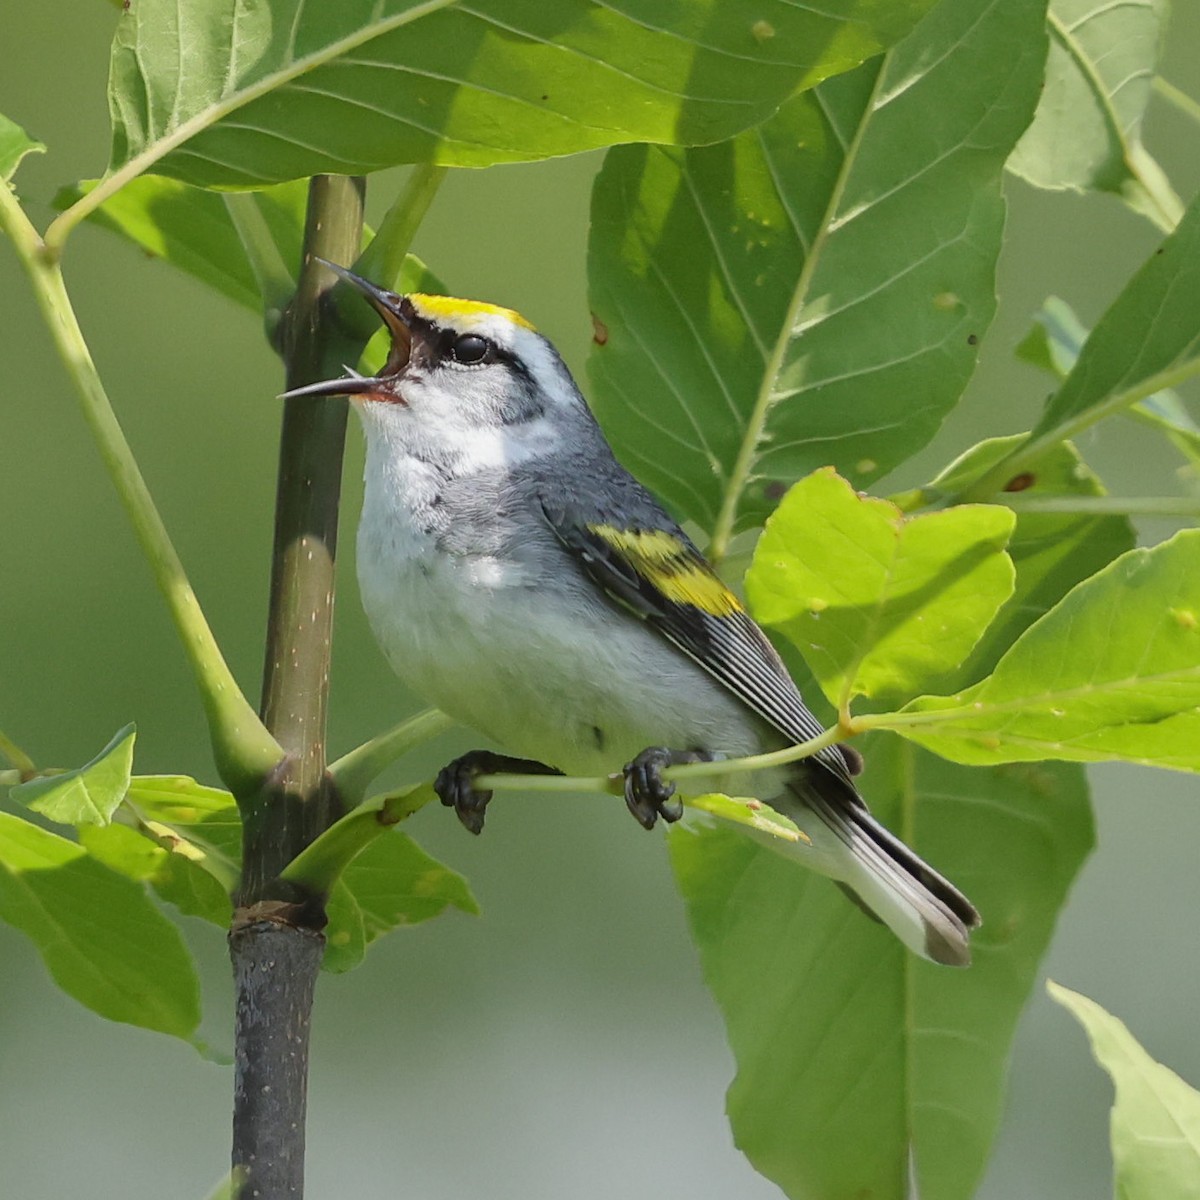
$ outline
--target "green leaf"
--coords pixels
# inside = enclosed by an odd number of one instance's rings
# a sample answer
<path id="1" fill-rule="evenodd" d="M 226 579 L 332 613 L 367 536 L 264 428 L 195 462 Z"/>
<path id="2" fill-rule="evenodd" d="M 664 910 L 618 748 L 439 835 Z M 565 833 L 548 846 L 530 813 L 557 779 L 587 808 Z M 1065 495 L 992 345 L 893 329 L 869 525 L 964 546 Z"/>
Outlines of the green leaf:
<path id="1" fill-rule="evenodd" d="M 297 271 L 301 257 L 308 188 L 307 180 L 297 180 L 233 198 L 158 176 L 142 176 L 125 185 L 90 215 L 89 219 L 198 280 L 246 308 L 258 312 L 264 307 L 257 278 L 230 209 L 231 200 L 256 206 L 280 261 Z M 420 260 L 409 254 L 398 281 L 378 281 L 402 290 L 437 291 L 434 278 Z M 55 199 L 55 206 L 63 210 L 94 189 L 100 181 L 93 180 L 61 190 Z M 364 246 L 371 236 L 369 230 L 364 232 Z"/>
<path id="2" fill-rule="evenodd" d="M 0 812 L 0 917 L 32 939 L 58 986 L 81 1003 L 106 1018 L 164 1032 L 189 1040 L 200 1019 L 198 982 L 192 960 L 176 927 L 152 904 L 143 887 L 107 868 L 76 844 L 11 815 Z"/>
<path id="3" fill-rule="evenodd" d="M 346 866 L 333 890 L 328 907 L 327 947 L 323 967 L 339 973 L 359 964 L 369 944 L 387 932 L 434 918 L 450 906 L 474 915 L 480 911 L 465 879 L 427 854 L 408 836 L 396 830 L 375 839 Z"/>
<path id="4" fill-rule="evenodd" d="M 1200 1094 L 1170 1069 L 1151 1058 L 1122 1023 L 1089 998 L 1048 981 L 1048 994 L 1077 1018 L 1086 1031 L 1097 1061 L 1111 1076 L 1116 1094 L 1111 1116 L 1111 1135 L 1116 1177 L 1115 1193 L 1120 1200 L 1196 1200 L 1200 1195 Z"/>
<path id="5" fill-rule="evenodd" d="M 161 898 L 175 905 L 183 914 L 202 918 L 224 929 L 228 929 L 232 912 L 232 902 L 222 883 L 191 855 L 196 853 L 190 844 L 177 840 L 164 845 L 128 826 L 113 824 L 105 827 L 86 827 L 80 831 L 80 842 L 91 856 L 111 869 L 135 881 L 149 883 Z"/>
<path id="6" fill-rule="evenodd" d="M 46 148 L 44 144 L 32 138 L 18 125 L 0 113 L 0 182 L 6 183 L 13 178 L 20 163 L 27 154 L 45 152 Z"/>
<path id="7" fill-rule="evenodd" d="M 1116 759 L 1183 770 L 1200 770 L 1200 530 L 1186 530 L 1154 548 L 1130 551 L 1078 586 L 1020 636 L 987 679 L 953 696 L 924 696 L 906 706 L 898 716 L 868 718 L 961 763 L 990 763 L 1054 758 L 1084 762 Z"/>
<path id="8" fill-rule="evenodd" d="M 1070 373 L 1088 336 L 1088 331 L 1070 306 L 1059 297 L 1051 296 L 1044 301 L 1041 309 L 1034 315 L 1034 323 L 1029 332 L 1015 350 L 1018 358 L 1053 375 L 1061 381 Z"/>
<path id="9" fill-rule="evenodd" d="M 1098 190 L 1116 194 L 1167 231 L 1177 222 L 1183 207 L 1160 169 L 1141 143 L 1141 127 L 1157 66 L 1165 5 L 1157 0 L 1128 0 L 1116 5 L 1104 0 L 1052 0 L 1047 18 L 1051 36 L 1046 69 L 1046 86 L 1034 120 L 1011 158 L 1008 168 L 1036 186 L 1054 189 Z"/>
<path id="10" fill-rule="evenodd" d="M 445 0 L 382 0 L 378 3 L 305 4 L 298 0 L 246 0 L 231 10 L 226 0 L 197 0 L 183 7 L 166 0 L 139 0 L 122 18 L 114 43 L 109 89 L 114 131 L 112 170 L 139 158 L 159 172 L 202 185 L 254 186 L 325 172 L 358 174 L 409 161 L 471 166 L 537 159 L 635 140 L 698 143 L 715 141 L 763 120 L 794 90 L 856 65 L 906 33 L 932 0 L 839 0 L 820 9 L 774 0 L 699 0 L 665 8 L 660 0 L 628 0 L 619 7 L 582 1 L 483 0 L 468 7 Z"/>
<path id="11" fill-rule="evenodd" d="M 179 842 L 177 852 L 182 853 L 217 879 L 228 894 L 235 886 L 240 870 L 242 846 L 242 825 L 235 800 L 229 792 L 200 784 L 188 776 L 134 776 L 126 800 L 126 807 L 148 832 L 168 844 Z"/>
<path id="12" fill-rule="evenodd" d="M 672 830 L 669 847 L 707 980 L 722 1010 L 738 1071 L 727 1101 L 736 1141 L 757 1168 L 795 1198 L 869 1196 L 874 1200 L 898 1200 L 919 1192 L 923 1200 L 963 1200 L 972 1195 L 997 1129 L 1010 1041 L 1068 888 L 1091 846 L 1091 822 L 1083 771 L 1064 765 L 979 770 L 956 767 L 897 741 L 870 741 L 862 788 L 879 817 L 972 896 L 984 919 L 973 939 L 974 963 L 967 971 L 954 971 L 918 960 L 884 928 L 868 920 L 828 881 L 728 830 Z"/>
<path id="13" fill-rule="evenodd" d="M 1136 544 L 1132 527 L 1126 516 L 1020 512 L 1007 550 L 1016 572 L 1014 594 L 945 687 L 958 688 L 978 680 L 992 670 L 1000 657 L 1026 628 L 1055 605 L 1077 584 L 1099 571 Z M 1031 466 L 1021 496 L 1103 496 L 1107 491 L 1070 443 L 1055 445 Z M 958 492 L 991 468 L 1024 441 L 1024 434 L 987 440 L 969 449 L 925 489 L 932 494 Z"/>
<path id="14" fill-rule="evenodd" d="M 12 798 L 56 822 L 71 825 L 106 825 L 125 796 L 130 783 L 136 729 L 132 723 L 121 729 L 100 753 L 83 767 L 57 775 L 31 780 L 11 789 Z"/>
<path id="15" fill-rule="evenodd" d="M 809 840 L 788 817 L 753 797 L 737 797 L 715 792 L 696 796 L 683 796 L 683 802 L 686 808 L 726 823 L 736 829 L 778 840 L 780 853 L 794 849 L 803 855 L 803 846 L 809 844 Z"/>
<path id="16" fill-rule="evenodd" d="M 1193 202 L 1174 234 L 1167 237 L 1123 290 L 1087 339 L 1071 372 L 1050 401 L 1032 436 L 1037 439 L 1070 437 L 1094 421 L 1200 372 L 1200 198 Z"/>
<path id="17" fill-rule="evenodd" d="M 126 238 L 141 249 L 187 273 L 248 309 L 260 311 L 262 302 L 253 269 L 229 211 L 225 196 L 166 178 L 145 175 L 129 182 L 90 216 L 91 221 Z M 250 200 L 257 206 L 284 263 L 295 270 L 299 267 L 307 196 L 307 181 L 300 180 L 256 192 Z M 98 186 L 98 179 L 60 190 L 54 206 L 63 210 Z"/>
<path id="18" fill-rule="evenodd" d="M 829 468 L 796 483 L 767 523 L 746 579 L 747 598 L 757 620 L 780 630 L 800 649 L 828 699 L 844 708 L 855 696 L 914 695 L 932 679 L 960 665 L 1014 588 L 1014 569 L 1004 550 L 1016 521 L 1011 510 L 996 506 L 967 505 L 908 519 L 889 501 L 861 497 Z"/>
<path id="19" fill-rule="evenodd" d="M 929 440 L 969 379 L 995 306 L 994 277 L 1004 218 L 1002 165 L 1036 104 L 1045 44 L 1041 0 L 962 0 L 939 6 L 891 52 L 786 103 L 773 119 L 727 143 L 686 151 L 627 145 L 609 153 L 593 194 L 588 276 L 598 332 L 589 363 L 598 414 L 623 461 L 679 511 L 712 534 L 718 556 L 732 533 L 761 523 L 793 481 L 831 463 L 858 488 L 890 470 Z"/>
<path id="20" fill-rule="evenodd" d="M 1064 380 L 1071 371 L 1089 334 L 1069 305 L 1057 297 L 1049 297 L 1035 316 L 1035 324 L 1017 348 L 1018 357 Z M 1173 389 L 1164 389 L 1137 403 L 1128 412 L 1128 416 L 1161 430 L 1191 464 L 1200 465 L 1200 426 L 1191 416 L 1179 395 Z"/>

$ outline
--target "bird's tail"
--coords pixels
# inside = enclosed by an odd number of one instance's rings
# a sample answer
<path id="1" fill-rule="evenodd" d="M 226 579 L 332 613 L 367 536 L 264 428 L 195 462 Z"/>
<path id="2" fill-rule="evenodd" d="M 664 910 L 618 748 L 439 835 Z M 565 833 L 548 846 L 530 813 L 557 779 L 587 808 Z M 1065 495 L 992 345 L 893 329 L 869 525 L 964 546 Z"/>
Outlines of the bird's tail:
<path id="1" fill-rule="evenodd" d="M 871 814 L 849 786 L 832 777 L 816 782 L 806 770 L 789 781 L 788 790 L 815 819 L 796 821 L 811 840 L 819 868 L 839 882 L 872 914 L 889 927 L 906 946 L 926 959 L 947 965 L 966 966 L 970 961 L 969 934 L 980 922 L 979 914 L 963 894 L 884 827 Z M 844 788 L 847 795 L 834 794 Z"/>

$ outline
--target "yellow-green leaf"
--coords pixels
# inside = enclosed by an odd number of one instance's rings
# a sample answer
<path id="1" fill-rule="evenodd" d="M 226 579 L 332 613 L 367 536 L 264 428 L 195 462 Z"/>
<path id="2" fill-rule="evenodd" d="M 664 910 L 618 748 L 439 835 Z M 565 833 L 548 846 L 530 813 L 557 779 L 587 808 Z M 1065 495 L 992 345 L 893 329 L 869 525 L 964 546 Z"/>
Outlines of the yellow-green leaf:
<path id="1" fill-rule="evenodd" d="M 1057 758 L 1084 762 L 1117 759 L 1184 770 L 1200 770 L 1200 530 L 1186 530 L 1154 548 L 1130 551 L 1071 591 L 1013 644 L 987 679 L 953 696 L 924 696 L 908 705 L 897 718 L 871 718 L 949 758 L 969 764 Z"/>
<path id="2" fill-rule="evenodd" d="M 1087 997 L 1048 981 L 1048 994 L 1077 1018 L 1086 1032 L 1097 1060 L 1111 1077 L 1116 1091 L 1110 1125 L 1116 1180 L 1115 1192 L 1119 1200 L 1200 1200 L 1200 1094 L 1170 1069 L 1151 1058 L 1120 1021 Z"/>
<path id="3" fill-rule="evenodd" d="M 82 767 L 60 774 L 31 780 L 12 789 L 12 797 L 29 808 L 61 824 L 78 825 L 107 825 L 117 807 L 125 797 L 130 783 L 136 729 L 131 723 L 121 729 L 98 755 Z"/>
<path id="4" fill-rule="evenodd" d="M 746 580 L 747 595 L 757 620 L 784 633 L 800 650 L 828 698 L 842 706 L 858 695 L 910 697 L 964 660 L 1014 588 L 1014 570 L 1005 550 L 1016 519 L 1010 509 L 993 506 L 968 505 L 908 518 L 891 502 L 858 496 L 846 481 L 827 468 L 794 485 L 768 522 Z"/>
<path id="5" fill-rule="evenodd" d="M 11 815 L 0 812 L 0 917 L 31 938 L 56 982 L 67 993 L 103 1017 L 190 1039 L 200 1019 L 198 982 L 192 959 L 176 927 L 158 910 L 142 886 L 94 860 L 83 847 Z"/>
<path id="6" fill-rule="evenodd" d="M 44 144 L 32 138 L 18 125 L 0 113 L 0 182 L 6 182 L 12 179 L 21 161 L 27 154 L 44 152 L 46 148 Z"/>

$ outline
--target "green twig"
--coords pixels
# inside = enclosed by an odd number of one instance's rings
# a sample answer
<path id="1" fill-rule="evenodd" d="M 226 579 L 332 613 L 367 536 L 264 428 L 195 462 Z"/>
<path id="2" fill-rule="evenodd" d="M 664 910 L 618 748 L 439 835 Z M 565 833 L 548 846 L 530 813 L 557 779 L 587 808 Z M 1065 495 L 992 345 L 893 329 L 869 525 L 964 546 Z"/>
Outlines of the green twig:
<path id="1" fill-rule="evenodd" d="M 36 765 L 26 753 L 0 730 L 0 754 L 5 757 L 20 777 L 31 777 L 37 774 Z M 21 782 L 20 778 L 15 782 Z"/>
<path id="2" fill-rule="evenodd" d="M 283 754 L 238 687 L 207 622 L 109 401 L 79 326 L 57 263 L 46 260 L 37 234 L 7 186 L 0 186 L 0 226 L 10 235 L 33 286 L 34 293 L 59 354 L 77 393 L 86 419 L 171 616 L 193 671 L 208 721 L 215 761 L 222 778 L 233 790 L 249 790 L 270 772 Z"/>
<path id="3" fill-rule="evenodd" d="M 404 188 L 388 210 L 370 243 L 353 261 L 352 269 L 364 278 L 388 288 L 395 286 L 412 241 L 446 174 L 447 168 L 423 164 L 413 168 Z M 379 327 L 378 317 L 370 306 L 363 303 L 359 292 L 340 282 L 333 290 L 332 302 L 343 329 L 365 342 Z"/>
<path id="4" fill-rule="evenodd" d="M 386 287 L 392 287 L 399 276 L 415 235 L 447 173 L 447 167 L 419 163 L 412 170 L 403 189 L 383 218 L 373 238 L 354 265 L 355 272 Z"/>
<path id="5" fill-rule="evenodd" d="M 317 895 L 327 895 L 344 867 L 386 830 L 436 798 L 432 787 L 427 784 L 367 800 L 331 826 L 295 857 L 281 872 L 281 880 Z M 665 780 L 678 783 L 747 773 L 786 765 L 842 740 L 845 732 L 836 726 L 807 742 L 770 753 L 706 763 L 681 764 L 663 771 Z M 582 777 L 498 773 L 479 775 L 473 783 L 481 790 L 553 793 L 578 792 L 623 795 L 624 785 L 621 775 Z M 753 801 L 706 795 L 682 798 L 687 807 L 761 830 L 790 841 L 808 840 L 784 819 Z M 429 710 L 345 757 L 342 778 L 368 769 L 374 755 L 411 738 L 438 717 L 443 728 L 450 720 L 437 710 Z"/>
<path id="6" fill-rule="evenodd" d="M 1069 496 L 1043 496 L 1005 493 L 1002 497 L 1004 503 L 1018 513 L 1055 513 L 1059 514 L 1185 517 L 1200 517 L 1200 497 L 1179 496 L 1165 497 Z"/>
<path id="7" fill-rule="evenodd" d="M 1160 391 L 1175 387 L 1200 374 L 1200 355 L 1151 375 L 1132 387 L 1113 393 L 1041 434 L 1033 434 L 969 487 L 946 503 L 987 502 L 1006 499 L 1002 494 L 1006 484 L 1016 476 L 1033 467 L 1044 454 L 1107 417 L 1128 408 Z"/>
<path id="8" fill-rule="evenodd" d="M 342 795 L 349 802 L 356 802 L 364 795 L 367 788 L 385 769 L 415 747 L 433 738 L 454 725 L 453 720 L 438 709 L 431 708 L 418 713 L 396 726 L 354 749 L 331 764 L 328 771 Z"/>
<path id="9" fill-rule="evenodd" d="M 717 778 L 777 768 L 810 756 L 845 739 L 848 732 L 839 726 L 835 726 L 804 742 L 775 751 L 751 756 L 677 765 L 663 769 L 662 776 L 666 782 L 681 783 L 702 779 Z M 567 791 L 586 791 L 621 794 L 623 786 L 620 774 L 595 777 L 576 777 L 552 775 L 523 775 L 498 773 L 480 775 L 473 782 L 479 790 L 512 790 L 558 792 Z M 853 732 L 858 732 L 860 719 L 855 718 Z"/>
<path id="10" fill-rule="evenodd" d="M 1200 103 L 1161 76 L 1155 76 L 1153 83 L 1154 90 L 1177 110 L 1200 125 Z"/>
<path id="11" fill-rule="evenodd" d="M 427 784 L 372 798 L 345 815 L 326 830 L 288 864 L 280 877 L 317 895 L 327 895 L 344 868 L 374 840 L 436 798 L 433 788 Z"/>
<path id="12" fill-rule="evenodd" d="M 273 343 L 275 326 L 295 290 L 295 280 L 284 259 L 260 208 L 257 193 L 224 193 L 223 198 L 226 209 L 245 252 L 262 299 L 269 340 Z"/>
<path id="13" fill-rule="evenodd" d="M 568 792 L 588 792 L 618 795 L 623 793 L 622 775 L 617 774 L 588 777 L 577 777 L 558 775 L 503 773 L 488 773 L 476 776 L 472 783 L 477 789 L 485 791 L 520 791 L 553 793 Z"/>

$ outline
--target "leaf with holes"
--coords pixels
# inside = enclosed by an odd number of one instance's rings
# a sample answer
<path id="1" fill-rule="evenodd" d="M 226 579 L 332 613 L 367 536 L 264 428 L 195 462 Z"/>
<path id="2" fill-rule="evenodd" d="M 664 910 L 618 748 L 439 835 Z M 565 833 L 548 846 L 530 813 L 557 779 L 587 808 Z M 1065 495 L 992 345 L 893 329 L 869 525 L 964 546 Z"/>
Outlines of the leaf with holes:
<path id="1" fill-rule="evenodd" d="M 826 468 L 795 484 L 768 522 L 746 578 L 747 596 L 756 619 L 782 632 L 800 649 L 829 700 L 842 708 L 858 695 L 910 697 L 962 662 L 1013 589 L 1014 569 L 1004 550 L 1016 520 L 1011 510 L 997 506 L 969 505 L 909 518 L 888 501 L 858 496 L 842 478 Z"/>
<path id="2" fill-rule="evenodd" d="M 933 0 L 838 0 L 819 9 L 782 0 L 697 0 L 665 9 L 660 0 L 628 0 L 619 7 L 582 0 L 481 0 L 468 6 L 449 0 L 345 0 L 336 4 L 306 4 L 299 0 L 191 0 L 139 0 L 121 16 L 114 44 L 109 88 L 114 132 L 111 170 L 132 164 L 204 186 L 256 186 L 325 172 L 359 174 L 408 161 L 475 166 L 556 156 L 627 141 L 715 142 L 763 120 L 793 91 L 862 62 L 905 34 Z"/>
<path id="3" fill-rule="evenodd" d="M 1050 34 L 1045 90 L 1034 119 L 1012 156 L 1008 168 L 1034 185 L 1054 189 L 1098 190 L 1114 193 L 1168 231 L 1178 221 L 1182 206 L 1158 164 L 1141 142 L 1141 127 L 1156 70 L 1165 14 L 1164 0 L 1124 0 L 1116 5 L 1106 0 L 1052 0 L 1047 18 Z"/>
<path id="4" fill-rule="evenodd" d="M 623 460 L 676 509 L 710 533 L 719 557 L 733 532 L 760 524 L 792 481 L 830 463 L 858 488 L 887 472 L 927 442 L 962 393 L 995 308 L 994 277 L 1004 218 L 1001 179 L 1004 162 L 1032 113 L 1041 83 L 1045 9 L 1038 0 L 962 0 L 941 5 L 889 53 L 787 102 L 771 120 L 729 142 L 688 151 L 629 145 L 610 152 L 594 191 L 588 275 L 598 332 L 589 363 L 597 412 Z"/>
<path id="5" fill-rule="evenodd" d="M 729 830 L 672 829 L 670 851 L 707 982 L 720 1004 L 738 1069 L 727 1100 L 735 1140 L 754 1165 L 792 1197 L 870 1196 L 875 1200 L 965 1200 L 973 1194 L 999 1123 L 1009 1047 L 1063 899 L 1092 843 L 1091 820 L 1082 768 L 1070 765 L 969 769 L 952 765 L 894 739 L 868 739 L 863 790 L 878 815 L 969 895 L 982 912 L 983 925 L 973 936 L 974 965 L 963 972 L 933 965 L 910 955 L 885 928 L 870 921 L 827 880 Z"/>

